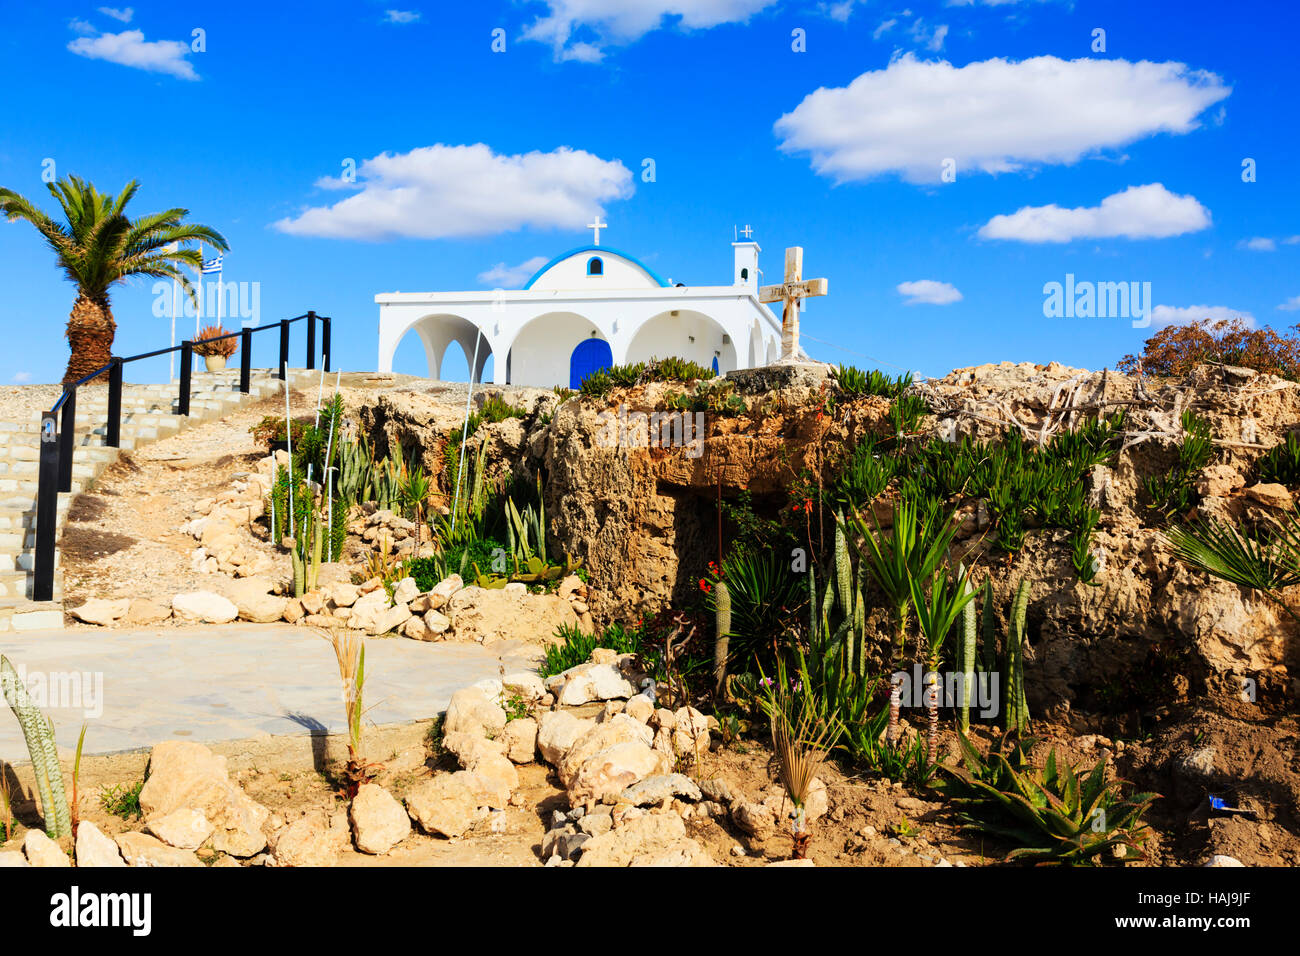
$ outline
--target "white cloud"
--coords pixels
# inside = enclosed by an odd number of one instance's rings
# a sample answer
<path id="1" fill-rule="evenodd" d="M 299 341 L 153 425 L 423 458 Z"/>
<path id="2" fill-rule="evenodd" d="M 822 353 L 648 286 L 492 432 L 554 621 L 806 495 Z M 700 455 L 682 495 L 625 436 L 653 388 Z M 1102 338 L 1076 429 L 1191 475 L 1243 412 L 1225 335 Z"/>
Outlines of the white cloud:
<path id="1" fill-rule="evenodd" d="M 98 29 L 87 21 L 80 18 L 74 18 L 69 21 L 69 28 L 78 33 L 86 35 L 92 35 L 98 32 Z"/>
<path id="2" fill-rule="evenodd" d="M 457 146 L 438 144 L 399 154 L 384 153 L 362 162 L 356 184 L 328 178 L 316 184 L 331 189 L 356 190 L 355 194 L 331 205 L 309 208 L 297 216 L 276 221 L 275 228 L 293 235 L 378 241 L 400 238 L 436 238 L 492 235 L 522 228 L 581 228 L 593 215 L 605 213 L 604 203 L 632 195 L 632 173 L 618 160 L 605 160 L 588 152 L 562 147 L 547 153 L 538 151 L 513 155 L 495 154 L 485 143 Z"/>
<path id="3" fill-rule="evenodd" d="M 1167 238 L 1207 228 L 1211 221 L 1210 212 L 1192 196 L 1172 194 L 1160 183 L 1134 186 L 1103 199 L 1097 207 L 1064 208 L 1054 204 L 1036 207 L 1026 206 L 1011 214 L 996 215 L 978 231 L 981 238 L 1012 240 L 1027 242 L 1066 242 L 1083 238 Z"/>
<path id="4" fill-rule="evenodd" d="M 910 34 L 915 42 L 924 46 L 933 53 L 941 50 L 950 28 L 945 24 L 938 25 L 931 30 L 927 28 L 923 19 L 918 18 L 909 29 Z"/>
<path id="5" fill-rule="evenodd" d="M 604 47 L 629 44 L 673 21 L 682 30 L 707 29 L 726 23 L 743 23 L 756 13 L 774 4 L 777 0 L 621 0 L 617 4 L 604 0 L 544 0 L 549 11 L 524 29 L 524 39 L 546 42 L 552 46 L 556 59 L 594 62 L 602 59 Z"/>
<path id="6" fill-rule="evenodd" d="M 416 22 L 421 19 L 421 14 L 417 11 L 409 11 L 390 9 L 385 11 L 384 22 L 402 25 Z"/>
<path id="7" fill-rule="evenodd" d="M 32 377 L 30 372 L 24 371 L 19 371 L 14 374 L 11 381 L 16 384 L 21 384 L 30 382 Z"/>
<path id="8" fill-rule="evenodd" d="M 897 23 L 897 18 L 891 18 L 883 21 L 875 28 L 872 35 L 874 39 L 878 40 L 885 33 L 891 30 Z"/>
<path id="9" fill-rule="evenodd" d="M 1293 235 L 1283 240 L 1284 244 L 1291 245 L 1300 244 L 1300 235 Z"/>
<path id="10" fill-rule="evenodd" d="M 103 6 L 98 8 L 98 12 L 124 23 L 128 23 L 132 20 L 134 13 L 134 9 L 130 7 L 122 8 L 116 8 Z"/>
<path id="11" fill-rule="evenodd" d="M 1197 305 L 1184 307 L 1176 307 L 1164 305 L 1155 305 L 1151 313 L 1152 326 L 1164 326 L 1190 323 L 1208 319 L 1214 322 L 1239 318 L 1248 328 L 1257 328 L 1257 323 L 1253 315 L 1249 312 L 1224 306 Z"/>
<path id="12" fill-rule="evenodd" d="M 79 38 L 68 44 L 68 49 L 73 53 L 93 59 L 98 59 L 148 71 L 164 73 L 188 80 L 199 80 L 198 75 L 186 57 L 190 52 L 190 45 L 181 41 L 146 41 L 141 30 L 128 30 L 121 33 Z"/>
<path id="13" fill-rule="evenodd" d="M 478 275 L 478 281 L 494 288 L 510 289 L 519 288 L 543 266 L 549 261 L 546 257 L 537 256 L 513 266 L 500 262 Z"/>
<path id="14" fill-rule="evenodd" d="M 905 305 L 921 304 L 945 305 L 960 301 L 963 297 L 959 290 L 950 283 L 929 279 L 902 282 L 896 286 L 897 291 L 906 298 Z"/>
<path id="15" fill-rule="evenodd" d="M 1239 243 L 1239 247 L 1253 251 L 1275 251 L 1277 247 L 1274 239 L 1265 237 L 1254 237 L 1248 240 L 1244 240 Z"/>
<path id="16" fill-rule="evenodd" d="M 817 89 L 774 124 L 786 153 L 810 153 L 814 170 L 841 183 L 893 172 L 915 182 L 938 182 L 946 158 L 956 159 L 958 176 L 975 171 L 998 174 L 1043 164 L 1066 164 L 1162 132 L 1182 134 L 1197 128 L 1200 113 L 1232 92 L 1217 75 L 1178 63 L 1129 62 L 1121 59 L 1062 59 L 1046 55 L 1018 62 L 997 58 L 956 67 L 945 61 L 923 61 L 908 53 L 892 61 L 886 68 L 863 73 L 845 87 Z"/>
<path id="17" fill-rule="evenodd" d="M 1286 311 L 1300 311 L 1300 295 L 1292 297 L 1277 307 L 1279 310 Z"/>

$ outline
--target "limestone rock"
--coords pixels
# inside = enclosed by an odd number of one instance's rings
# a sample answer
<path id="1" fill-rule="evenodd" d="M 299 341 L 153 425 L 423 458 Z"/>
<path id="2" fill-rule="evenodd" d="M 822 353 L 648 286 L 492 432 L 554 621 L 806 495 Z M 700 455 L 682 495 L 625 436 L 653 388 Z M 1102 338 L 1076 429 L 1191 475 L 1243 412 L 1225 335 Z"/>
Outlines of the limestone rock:
<path id="1" fill-rule="evenodd" d="M 394 604 L 408 604 L 420 594 L 420 589 L 414 579 L 408 576 L 399 580 L 394 589 L 393 598 Z"/>
<path id="2" fill-rule="evenodd" d="M 424 781 L 407 794 L 406 803 L 409 814 L 426 834 L 457 838 L 472 825 L 479 805 L 475 793 L 460 774 L 449 774 Z"/>
<path id="3" fill-rule="evenodd" d="M 215 828 L 202 811 L 191 807 L 180 807 L 168 813 L 151 817 L 146 824 L 146 831 L 171 846 L 191 850 L 197 849 L 207 840 Z"/>
<path id="4" fill-rule="evenodd" d="M 350 583 L 336 583 L 329 588 L 330 599 L 336 607 L 352 607 L 361 595 L 358 587 Z"/>
<path id="5" fill-rule="evenodd" d="M 623 743 L 636 742 L 648 746 L 652 740 L 651 731 L 645 726 L 622 713 L 592 727 L 576 739 L 560 761 L 557 767 L 562 784 L 568 788 L 582 766 L 593 756 L 599 752 Z M 620 790 L 637 780 L 629 780 Z"/>
<path id="6" fill-rule="evenodd" d="M 378 613 L 375 617 L 374 622 L 365 629 L 372 635 L 384 634 L 402 627 L 412 616 L 408 606 L 402 602 Z"/>
<path id="7" fill-rule="evenodd" d="M 731 814 L 733 823 L 741 830 L 747 834 L 759 836 L 764 835 L 772 830 L 775 825 L 775 818 L 772 809 L 763 803 L 740 802 L 732 805 Z"/>
<path id="8" fill-rule="evenodd" d="M 440 636 L 445 634 L 451 628 L 452 624 L 451 620 L 439 611 L 431 608 L 425 612 L 423 617 L 424 623 L 428 629 L 432 634 Z"/>
<path id="9" fill-rule="evenodd" d="M 402 635 L 413 640 L 424 641 L 431 641 L 436 639 L 438 635 L 430 628 L 420 616 L 412 616 L 402 625 L 401 630 Z"/>
<path id="10" fill-rule="evenodd" d="M 1206 867 L 1244 867 L 1245 865 L 1234 857 L 1220 854 L 1214 854 L 1207 859 L 1203 866 Z"/>
<path id="11" fill-rule="evenodd" d="M 586 842 L 577 865 L 583 867 L 672 866 L 710 866 L 714 863 L 706 851 L 694 840 L 686 837 L 685 827 L 680 817 L 673 813 L 646 813 Z"/>
<path id="12" fill-rule="evenodd" d="M 556 694 L 559 706 L 578 706 L 590 702 L 629 698 L 636 692 L 615 664 L 590 662 L 564 671 L 547 682 L 547 689 Z"/>
<path id="13" fill-rule="evenodd" d="M 118 835 L 115 839 L 122 856 L 130 866 L 143 867 L 201 867 L 204 865 L 192 851 L 171 847 L 154 837 L 141 832 L 129 832 Z"/>
<path id="14" fill-rule="evenodd" d="M 392 795 L 385 788 L 373 783 L 368 783 L 361 786 L 353 800 L 350 809 L 351 826 L 357 849 L 367 854 L 378 855 L 386 854 L 410 833 L 410 820 L 407 813 Z"/>
<path id="15" fill-rule="evenodd" d="M 464 584 L 460 575 L 453 573 L 435 586 L 428 594 L 430 609 L 439 609 L 446 606 L 452 595 L 464 588 Z"/>
<path id="16" fill-rule="evenodd" d="M 465 768 L 478 783 L 468 782 L 475 793 L 479 803 L 497 809 L 505 809 L 509 804 L 510 796 L 519 783 L 517 770 L 507 757 L 499 753 L 484 751 L 475 756 Z"/>
<path id="17" fill-rule="evenodd" d="M 67 855 L 57 843 L 40 830 L 29 830 L 25 835 L 22 845 L 28 864 L 33 867 L 68 867 L 72 865 Z"/>
<path id="18" fill-rule="evenodd" d="M 367 592 L 362 584 L 361 589 L 363 593 L 352 605 L 352 615 L 348 623 L 354 628 L 374 633 L 374 627 L 381 615 L 390 608 L 390 602 L 387 594 L 381 586 Z"/>
<path id="19" fill-rule="evenodd" d="M 525 671 L 505 675 L 502 679 L 503 688 L 504 692 L 516 694 L 526 701 L 538 700 L 545 695 L 546 691 L 543 680 L 537 673 Z"/>
<path id="20" fill-rule="evenodd" d="M 538 723 L 532 717 L 513 720 L 507 723 L 502 735 L 506 748 L 506 755 L 514 764 L 528 764 L 534 761 L 537 749 Z"/>
<path id="21" fill-rule="evenodd" d="M 270 813 L 228 780 L 225 757 L 217 755 L 201 744 L 183 741 L 166 741 L 155 746 L 150 754 L 149 775 L 140 795 L 141 810 L 150 828 L 178 810 L 197 811 L 212 824 L 212 840 L 214 848 L 232 855 L 246 857 L 260 853 L 267 843 L 262 829 Z M 172 824 L 181 823 L 178 817 Z"/>
<path id="22" fill-rule="evenodd" d="M 449 598 L 445 613 L 453 623 L 453 633 L 456 640 L 489 644 L 505 639 L 539 643 L 550 641 L 559 626 L 577 626 L 578 619 L 570 604 L 553 595 L 530 594 L 525 587 L 493 589 L 472 586 L 455 592 Z"/>
<path id="23" fill-rule="evenodd" d="M 1245 489 L 1244 495 L 1254 501 L 1269 508 L 1289 511 L 1293 505 L 1293 499 L 1289 490 L 1283 485 L 1275 483 L 1260 483 Z"/>
<path id="24" fill-rule="evenodd" d="M 308 813 L 274 834 L 271 852 L 275 865 L 296 867 L 307 866 L 317 867 L 333 865 L 340 854 L 348 850 L 349 836 L 347 827 L 333 820 L 329 814 L 319 810 Z"/>
<path id="25" fill-rule="evenodd" d="M 239 619 L 257 623 L 268 623 L 280 620 L 284 613 L 287 602 L 286 598 L 272 594 L 275 586 L 269 579 L 260 577 L 244 577 L 226 583 L 223 587 L 225 595 L 237 608 Z"/>
<path id="26" fill-rule="evenodd" d="M 112 624 L 126 615 L 130 608 L 130 599 L 119 599 L 109 600 L 93 598 L 84 603 L 79 607 L 70 609 L 70 613 L 79 620 L 86 623 L 104 626 Z"/>
<path id="27" fill-rule="evenodd" d="M 677 773 L 648 777 L 629 787 L 619 795 L 618 802 L 630 804 L 634 806 L 655 806 L 677 797 L 694 802 L 702 798 L 701 788 L 687 776 Z"/>
<path id="28" fill-rule="evenodd" d="M 0 868 L 11 868 L 28 867 L 29 865 L 21 851 L 0 851 Z"/>
<path id="29" fill-rule="evenodd" d="M 452 695 L 444 717 L 443 728 L 445 734 L 461 732 L 487 737 L 495 737 L 506 728 L 506 714 L 500 705 L 490 699 L 478 688 L 470 687 L 457 691 Z"/>
<path id="30" fill-rule="evenodd" d="M 147 598 L 134 598 L 130 600 L 127 614 L 121 619 L 124 624 L 138 626 L 148 626 L 169 619 L 172 614 L 170 606 Z"/>
<path id="31" fill-rule="evenodd" d="M 578 718 L 566 711 L 550 711 L 543 714 L 539 721 L 538 738 L 538 749 L 545 761 L 556 767 L 580 737 L 596 726 L 595 720 Z"/>
<path id="32" fill-rule="evenodd" d="M 78 824 L 75 845 L 76 864 L 78 868 L 95 867 L 126 867 L 126 863 L 122 858 L 116 843 L 108 837 L 91 821 L 83 820 Z"/>
<path id="33" fill-rule="evenodd" d="M 707 717 L 701 712 L 692 707 L 686 706 L 675 711 L 672 740 L 674 753 L 680 757 L 694 757 L 708 752 L 710 742 Z"/>
<path id="34" fill-rule="evenodd" d="M 198 591 L 174 595 L 172 601 L 173 612 L 178 619 L 187 623 L 210 623 L 223 624 L 235 620 L 239 613 L 236 605 L 225 597 L 208 591 Z"/>

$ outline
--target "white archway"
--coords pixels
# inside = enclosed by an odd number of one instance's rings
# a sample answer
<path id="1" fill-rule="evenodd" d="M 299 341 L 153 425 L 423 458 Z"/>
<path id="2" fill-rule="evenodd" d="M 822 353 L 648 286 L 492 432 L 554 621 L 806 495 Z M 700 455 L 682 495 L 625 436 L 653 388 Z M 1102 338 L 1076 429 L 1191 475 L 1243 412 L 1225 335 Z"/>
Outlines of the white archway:
<path id="1" fill-rule="evenodd" d="M 478 327 L 463 317 L 452 314 L 439 314 L 422 317 L 411 324 L 394 342 L 392 350 L 394 354 L 402 340 L 412 331 L 416 331 L 422 342 L 426 355 L 429 377 L 440 381 L 443 361 L 449 346 L 454 342 L 459 345 L 465 356 L 466 366 L 471 365 L 477 347 L 478 360 L 474 368 L 474 381 L 480 381 L 487 362 L 493 353 L 491 344 L 486 336 L 481 336 Z M 387 360 L 391 368 L 392 357 L 390 353 Z"/>
<path id="2" fill-rule="evenodd" d="M 695 362 L 705 367 L 711 367 L 716 357 L 721 374 L 738 368 L 738 356 L 735 343 L 722 324 L 704 313 L 684 309 L 661 312 L 642 323 L 627 346 L 623 362 L 631 363 L 675 356 Z"/>
<path id="3" fill-rule="evenodd" d="M 540 314 L 527 321 L 506 347 L 509 365 L 508 380 L 511 384 L 545 387 L 568 386 L 570 382 L 570 363 L 573 350 L 582 342 L 590 338 L 608 340 L 596 323 L 581 314 L 569 311 L 554 311 Z"/>

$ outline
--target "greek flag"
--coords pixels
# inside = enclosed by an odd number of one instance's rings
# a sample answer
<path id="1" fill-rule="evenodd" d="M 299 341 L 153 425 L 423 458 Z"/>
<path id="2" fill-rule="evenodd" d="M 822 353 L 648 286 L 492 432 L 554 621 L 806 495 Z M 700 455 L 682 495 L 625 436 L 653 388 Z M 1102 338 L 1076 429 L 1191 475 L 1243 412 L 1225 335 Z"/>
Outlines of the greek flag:
<path id="1" fill-rule="evenodd" d="M 204 260 L 201 269 L 201 274 L 220 274 L 222 271 L 222 256 L 220 255 L 212 259 Z"/>

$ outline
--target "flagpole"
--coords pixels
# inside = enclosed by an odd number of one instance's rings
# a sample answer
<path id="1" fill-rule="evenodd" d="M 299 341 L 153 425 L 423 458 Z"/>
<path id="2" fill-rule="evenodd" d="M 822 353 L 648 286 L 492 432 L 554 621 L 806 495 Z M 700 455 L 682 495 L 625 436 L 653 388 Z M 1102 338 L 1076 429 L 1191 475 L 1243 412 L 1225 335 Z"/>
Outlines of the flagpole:
<path id="1" fill-rule="evenodd" d="M 174 276 L 172 282 L 171 311 L 171 330 L 169 347 L 174 350 L 177 313 L 177 303 L 179 292 L 179 284 Z M 175 351 L 169 351 L 169 383 L 175 383 Z M 169 251 L 176 252 L 179 247 L 178 243 L 174 242 L 169 245 Z"/>

